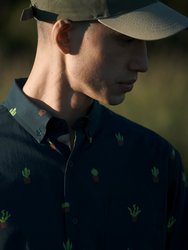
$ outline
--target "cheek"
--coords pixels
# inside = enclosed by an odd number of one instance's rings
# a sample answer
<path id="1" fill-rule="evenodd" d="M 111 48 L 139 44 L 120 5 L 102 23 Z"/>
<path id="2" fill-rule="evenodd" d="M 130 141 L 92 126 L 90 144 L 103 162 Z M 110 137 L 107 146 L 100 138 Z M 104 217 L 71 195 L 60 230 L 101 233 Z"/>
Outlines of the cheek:
<path id="1" fill-rule="evenodd" d="M 69 79 L 76 81 L 85 82 L 85 83 L 90 82 L 91 82 L 95 79 L 99 79 L 103 78 L 103 75 L 105 75 L 105 71 L 106 63 L 102 60 L 101 56 L 90 52 L 86 53 L 80 53 L 79 55 L 73 56 L 69 56 L 68 60 L 66 62 L 66 69 L 68 76 L 69 74 Z"/>

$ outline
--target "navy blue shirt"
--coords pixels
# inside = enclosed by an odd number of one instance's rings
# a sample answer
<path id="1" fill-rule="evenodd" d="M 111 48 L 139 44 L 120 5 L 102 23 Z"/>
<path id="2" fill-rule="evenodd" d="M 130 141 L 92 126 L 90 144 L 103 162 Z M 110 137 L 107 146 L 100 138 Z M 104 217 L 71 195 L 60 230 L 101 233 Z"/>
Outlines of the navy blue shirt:
<path id="1" fill-rule="evenodd" d="M 69 146 L 69 130 L 65 121 L 54 117 L 48 112 L 38 107 L 21 91 L 26 79 L 20 79 L 15 81 L 7 99 L 0 107 L 0 250 L 140 250 L 178 250 L 183 249 L 181 234 L 186 230 L 184 221 L 185 211 L 186 181 L 179 154 L 167 141 L 152 131 L 116 114 L 98 103 L 94 102 L 87 116 L 81 118 L 74 124 L 75 138 L 72 150 Z"/>

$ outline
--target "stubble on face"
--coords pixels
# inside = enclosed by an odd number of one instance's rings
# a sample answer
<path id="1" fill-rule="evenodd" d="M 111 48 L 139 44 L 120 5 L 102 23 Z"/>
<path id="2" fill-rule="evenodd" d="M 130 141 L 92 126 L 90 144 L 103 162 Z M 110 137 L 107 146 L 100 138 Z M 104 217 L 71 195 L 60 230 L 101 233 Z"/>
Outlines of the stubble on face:
<path id="1" fill-rule="evenodd" d="M 69 82 L 73 90 L 78 92 L 87 97 L 97 100 L 103 104 L 114 105 L 120 104 L 124 99 L 126 91 L 122 91 L 122 88 L 119 88 L 118 82 L 125 82 L 131 79 L 135 78 L 135 73 L 129 72 L 127 65 L 130 55 L 129 46 L 122 45 L 118 42 L 116 38 L 119 33 L 115 32 L 99 23 L 91 23 L 86 30 L 83 35 L 79 48 L 79 52 L 73 56 L 71 55 L 67 57 L 67 72 L 69 76 Z M 76 36 L 73 41 L 76 43 Z"/>

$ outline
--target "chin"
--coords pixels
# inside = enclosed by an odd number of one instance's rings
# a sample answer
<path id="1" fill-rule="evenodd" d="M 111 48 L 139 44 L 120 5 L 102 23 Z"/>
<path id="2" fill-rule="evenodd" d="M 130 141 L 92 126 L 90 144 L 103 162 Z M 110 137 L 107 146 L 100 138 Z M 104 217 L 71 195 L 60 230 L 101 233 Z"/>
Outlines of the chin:
<path id="1" fill-rule="evenodd" d="M 115 106 L 120 104 L 124 101 L 125 97 L 125 95 L 120 97 L 119 96 L 117 97 L 106 98 L 105 100 L 101 101 L 102 104 L 107 105 Z"/>

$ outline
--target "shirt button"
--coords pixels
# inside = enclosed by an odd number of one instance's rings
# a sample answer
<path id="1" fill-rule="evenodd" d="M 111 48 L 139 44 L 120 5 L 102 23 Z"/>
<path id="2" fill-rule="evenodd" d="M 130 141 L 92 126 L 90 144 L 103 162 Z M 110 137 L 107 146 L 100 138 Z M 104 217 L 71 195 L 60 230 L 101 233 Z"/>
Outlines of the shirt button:
<path id="1" fill-rule="evenodd" d="M 77 217 L 73 217 L 72 220 L 73 225 L 77 225 L 78 223 L 79 222 Z"/>
<path id="2" fill-rule="evenodd" d="M 41 137 L 42 135 L 42 130 L 41 129 L 37 129 L 36 132 L 37 137 Z"/>

